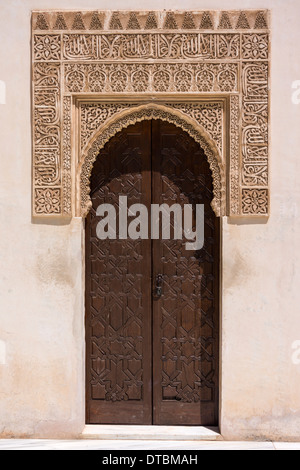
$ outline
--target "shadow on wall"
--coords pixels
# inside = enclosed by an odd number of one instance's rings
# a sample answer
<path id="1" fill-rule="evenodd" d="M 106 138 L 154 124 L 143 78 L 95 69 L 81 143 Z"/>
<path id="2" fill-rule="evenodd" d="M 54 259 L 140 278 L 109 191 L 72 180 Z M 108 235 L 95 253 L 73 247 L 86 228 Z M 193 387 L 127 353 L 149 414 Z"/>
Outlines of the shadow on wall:
<path id="1" fill-rule="evenodd" d="M 59 226 L 66 226 L 71 224 L 73 218 L 67 217 L 64 218 L 60 216 L 58 217 L 48 218 L 48 219 L 36 217 L 31 217 L 31 223 L 34 225 L 40 225 Z M 84 223 L 84 219 L 82 219 L 83 221 Z"/>
<path id="2" fill-rule="evenodd" d="M 237 226 L 244 225 L 258 225 L 267 224 L 269 220 L 269 216 L 267 216 L 263 218 L 261 217 L 247 217 L 243 218 L 233 217 L 228 217 L 226 222 L 230 225 L 239 225 Z"/>

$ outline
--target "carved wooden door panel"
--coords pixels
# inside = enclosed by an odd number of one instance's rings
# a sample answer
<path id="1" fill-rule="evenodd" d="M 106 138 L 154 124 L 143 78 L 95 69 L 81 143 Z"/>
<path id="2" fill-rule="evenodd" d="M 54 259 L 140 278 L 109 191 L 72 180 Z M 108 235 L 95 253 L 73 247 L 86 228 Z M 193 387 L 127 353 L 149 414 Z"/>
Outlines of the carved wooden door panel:
<path id="1" fill-rule="evenodd" d="M 87 219 L 86 236 L 86 310 L 87 358 L 87 418 L 89 423 L 115 423 L 152 424 L 152 396 L 151 383 L 152 379 L 151 308 L 151 240 L 141 240 L 119 239 L 119 232 L 116 239 L 98 240 L 95 228 L 100 219 L 96 215 L 97 208 L 102 204 L 113 204 L 118 215 L 119 195 L 127 196 L 129 206 L 135 203 L 142 203 L 149 207 L 151 194 L 151 122 L 145 121 L 118 133 L 105 147 L 95 163 L 91 179 L 91 197 L 93 206 Z"/>
<path id="2" fill-rule="evenodd" d="M 143 121 L 122 131 L 107 144 L 95 163 L 91 179 L 91 197 L 93 206 L 87 219 L 86 234 L 86 271 L 87 417 L 88 423 L 217 425 L 218 395 L 218 288 L 219 254 L 219 223 L 210 206 L 212 198 L 212 179 L 208 164 L 202 149 L 188 134 L 171 124 L 160 121 Z M 95 213 L 100 203 L 112 204 L 118 213 L 119 195 L 128 196 L 128 207 L 135 203 L 142 203 L 150 210 L 151 204 L 205 204 L 205 243 L 203 249 L 195 252 L 185 250 L 185 240 L 174 240 L 172 232 L 170 240 L 130 240 L 117 231 L 116 239 L 98 240 L 96 230 L 99 219 Z M 157 296 L 156 283 L 158 275 L 162 275 L 161 295 Z"/>
<path id="3" fill-rule="evenodd" d="M 218 396 L 218 298 L 219 226 L 218 221 L 210 205 L 213 196 L 212 178 L 208 163 L 202 149 L 187 133 L 166 122 L 154 121 L 152 129 L 152 168 L 153 174 L 152 183 L 153 191 L 152 202 L 156 204 L 179 205 L 190 204 L 195 208 L 195 204 L 204 204 L 205 240 L 203 249 L 196 251 L 187 251 L 184 240 L 152 240 L 154 281 L 159 273 L 163 276 L 161 297 L 153 300 L 153 378 L 154 384 L 153 407 L 155 424 L 210 425 L 217 424 Z"/>

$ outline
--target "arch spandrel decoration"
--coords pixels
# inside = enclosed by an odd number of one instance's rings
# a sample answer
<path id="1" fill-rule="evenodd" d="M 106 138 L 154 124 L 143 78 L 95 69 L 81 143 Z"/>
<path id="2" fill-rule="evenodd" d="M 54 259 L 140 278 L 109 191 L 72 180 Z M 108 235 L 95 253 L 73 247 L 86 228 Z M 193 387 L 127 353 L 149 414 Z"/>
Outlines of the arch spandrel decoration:
<path id="1" fill-rule="evenodd" d="M 91 206 L 90 195 L 90 177 L 94 163 L 99 153 L 106 143 L 117 133 L 130 125 L 143 120 L 160 119 L 174 124 L 184 130 L 199 143 L 204 151 L 210 165 L 212 173 L 214 189 L 214 198 L 212 202 L 212 206 L 217 216 L 221 216 L 225 215 L 226 206 L 225 193 L 225 173 L 220 151 L 213 140 L 201 125 L 191 118 L 185 115 L 180 111 L 160 105 L 154 104 L 145 104 L 147 105 L 136 106 L 124 112 L 118 114 L 97 132 L 86 147 L 81 160 L 78 166 L 78 174 L 79 200 L 80 206 L 77 210 L 78 215 L 85 217 L 89 211 Z"/>
<path id="2" fill-rule="evenodd" d="M 32 15 L 33 101 L 33 217 L 61 217 L 84 216 L 88 206 L 89 176 L 92 147 L 94 159 L 97 144 L 99 151 L 106 136 L 114 134 L 114 129 L 126 126 L 131 120 L 163 117 L 188 131 L 204 148 L 213 172 L 214 184 L 214 210 L 218 215 L 241 216 L 269 216 L 268 145 L 269 101 L 269 11 L 156 11 L 152 12 L 104 11 L 36 11 Z"/>

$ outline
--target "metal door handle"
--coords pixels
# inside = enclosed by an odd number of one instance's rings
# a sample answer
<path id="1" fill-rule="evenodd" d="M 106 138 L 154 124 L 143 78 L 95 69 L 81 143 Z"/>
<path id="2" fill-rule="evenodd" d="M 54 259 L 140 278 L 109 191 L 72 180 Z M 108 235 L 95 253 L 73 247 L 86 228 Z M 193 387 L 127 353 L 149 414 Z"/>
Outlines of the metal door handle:
<path id="1" fill-rule="evenodd" d="M 162 295 L 162 288 L 163 276 L 162 274 L 158 274 L 156 277 L 155 292 L 156 297 L 161 297 Z"/>

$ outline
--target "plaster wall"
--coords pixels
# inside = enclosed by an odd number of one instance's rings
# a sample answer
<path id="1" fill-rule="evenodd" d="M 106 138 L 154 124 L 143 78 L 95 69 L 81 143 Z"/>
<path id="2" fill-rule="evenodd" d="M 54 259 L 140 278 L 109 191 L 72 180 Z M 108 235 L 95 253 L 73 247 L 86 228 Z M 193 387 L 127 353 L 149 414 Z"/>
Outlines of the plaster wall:
<path id="1" fill-rule="evenodd" d="M 85 424 L 84 401 L 84 314 L 82 257 L 83 227 L 81 220 L 36 222 L 31 219 L 31 121 L 30 28 L 31 9 L 108 9 L 112 6 L 104 0 L 73 1 L 27 0 L 0 1 L 0 79 L 3 83 L 0 104 L 0 220 L 0 437 L 70 437 L 80 435 Z M 251 219 L 236 220 L 224 218 L 222 222 L 222 304 L 220 428 L 224 437 L 229 439 L 272 439 L 295 440 L 300 438 L 300 371 L 299 356 L 293 347 L 300 338 L 299 289 L 300 190 L 298 183 L 300 163 L 300 106 L 292 102 L 293 82 L 300 79 L 300 64 L 298 51 L 300 7 L 298 0 L 189 0 L 183 4 L 177 0 L 144 0 L 143 9 L 271 9 L 271 140 L 270 163 L 271 185 L 271 217 L 266 221 Z M 138 0 L 115 0 L 114 9 L 141 9 Z"/>

